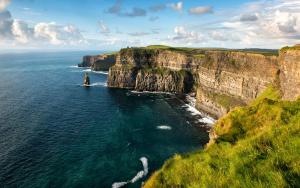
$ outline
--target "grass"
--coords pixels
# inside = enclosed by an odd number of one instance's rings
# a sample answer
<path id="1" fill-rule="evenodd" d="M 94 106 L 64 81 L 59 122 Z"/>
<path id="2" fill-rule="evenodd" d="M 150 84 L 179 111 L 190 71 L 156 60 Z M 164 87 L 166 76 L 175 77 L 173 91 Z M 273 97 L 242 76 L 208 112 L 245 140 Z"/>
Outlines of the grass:
<path id="1" fill-rule="evenodd" d="M 275 88 L 270 87 L 252 103 L 249 106 L 237 108 L 221 119 L 216 123 L 213 131 L 218 137 L 203 150 L 183 155 L 176 155 L 171 159 L 167 161 L 161 169 L 154 173 L 144 186 L 145 188 L 192 187 L 190 188 L 213 187 L 257 187 L 261 188 L 268 187 L 300 187 L 300 100 L 292 102 L 286 101 L 281 101 L 279 93 Z"/>
<path id="2" fill-rule="evenodd" d="M 280 52 L 286 52 L 288 50 L 300 50 L 300 45 L 296 45 L 291 47 L 287 46 L 280 49 Z"/>
<path id="3" fill-rule="evenodd" d="M 228 110 L 229 110 L 237 106 L 244 106 L 245 104 L 245 103 L 235 97 L 232 97 L 228 95 L 220 94 L 209 92 L 205 95 L 207 95 L 207 97 L 219 104 Z"/>

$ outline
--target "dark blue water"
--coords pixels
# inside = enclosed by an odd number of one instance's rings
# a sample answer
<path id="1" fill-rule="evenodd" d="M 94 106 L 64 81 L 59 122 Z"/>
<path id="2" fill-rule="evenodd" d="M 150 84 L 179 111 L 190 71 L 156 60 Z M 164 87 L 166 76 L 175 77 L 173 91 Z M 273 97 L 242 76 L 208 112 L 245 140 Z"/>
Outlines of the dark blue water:
<path id="1" fill-rule="evenodd" d="M 176 153 L 182 153 L 201 148 L 208 140 L 207 132 L 189 125 L 179 111 L 170 104 L 170 96 L 133 94 L 126 90 L 110 89 L 105 86 L 107 75 L 96 73 L 89 73 L 94 87 L 88 88 L 81 87 L 83 79 L 83 69 L 70 67 L 80 62 L 82 56 L 90 52 L 62 52 L 60 53 L 40 53 L 6 54 L 0 55 L 0 187 L 24 187 L 28 188 L 57 187 L 111 187 L 114 182 L 128 181 L 144 168 L 139 160 L 142 156 L 147 158 L 150 172 L 147 176 L 133 184 L 128 184 L 127 187 L 140 187 L 142 182 L 167 159 Z M 172 129 L 157 129 L 160 125 L 168 126 Z"/>

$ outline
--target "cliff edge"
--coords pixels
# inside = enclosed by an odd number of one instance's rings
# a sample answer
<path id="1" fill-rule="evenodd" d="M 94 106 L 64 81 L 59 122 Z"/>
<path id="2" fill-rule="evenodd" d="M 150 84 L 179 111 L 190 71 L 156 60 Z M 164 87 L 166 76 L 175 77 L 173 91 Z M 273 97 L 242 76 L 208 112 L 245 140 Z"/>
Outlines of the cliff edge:
<path id="1" fill-rule="evenodd" d="M 279 61 L 276 53 L 272 51 L 258 51 L 215 49 L 177 48 L 162 46 L 147 46 L 149 47 L 131 48 L 123 48 L 116 56 L 116 64 L 110 68 L 108 79 L 108 87 L 132 89 L 140 91 L 155 91 L 179 93 L 188 93 L 192 91 L 197 93 L 197 102 L 196 107 L 218 118 L 222 116 L 235 107 L 247 104 L 254 99 L 265 89 L 271 84 L 278 81 L 280 70 Z"/>

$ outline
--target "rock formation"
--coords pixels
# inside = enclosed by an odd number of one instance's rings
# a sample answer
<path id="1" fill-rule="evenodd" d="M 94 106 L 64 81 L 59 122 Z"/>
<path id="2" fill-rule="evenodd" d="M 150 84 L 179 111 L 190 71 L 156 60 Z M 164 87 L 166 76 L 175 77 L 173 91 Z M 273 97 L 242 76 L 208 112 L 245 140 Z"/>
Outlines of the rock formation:
<path id="1" fill-rule="evenodd" d="M 78 67 L 91 67 L 92 70 L 97 71 L 108 71 L 110 67 L 112 67 L 115 63 L 116 59 L 116 55 L 114 54 L 101 54 L 103 55 L 89 56 L 84 56 L 81 64 L 78 64 Z"/>
<path id="2" fill-rule="evenodd" d="M 283 99 L 290 100 L 295 100 L 298 96 L 299 98 L 300 90 L 300 46 L 298 45 L 297 45 L 293 47 L 286 47 L 280 50 L 279 61 L 281 74 L 280 75 L 281 88 L 283 93 Z"/>
<path id="3" fill-rule="evenodd" d="M 187 93 L 194 90 L 197 94 L 197 98 L 196 107 L 209 113 L 216 117 L 220 117 L 235 107 L 247 104 L 255 98 L 266 88 L 271 84 L 275 83 L 280 85 L 285 98 L 290 99 L 300 95 L 300 50 L 298 45 L 292 48 L 283 48 L 280 52 L 279 59 L 275 53 L 256 51 L 231 50 L 219 49 L 203 49 L 173 48 L 169 47 L 163 48 L 156 48 L 150 47 L 121 49 L 116 56 L 116 64 L 109 69 L 108 84 L 109 87 L 123 88 L 132 89 L 140 91 L 158 91 L 180 93 Z"/>
<path id="4" fill-rule="evenodd" d="M 84 79 L 84 86 L 89 86 L 90 84 L 90 79 L 87 72 L 86 74 L 85 72 Z"/>

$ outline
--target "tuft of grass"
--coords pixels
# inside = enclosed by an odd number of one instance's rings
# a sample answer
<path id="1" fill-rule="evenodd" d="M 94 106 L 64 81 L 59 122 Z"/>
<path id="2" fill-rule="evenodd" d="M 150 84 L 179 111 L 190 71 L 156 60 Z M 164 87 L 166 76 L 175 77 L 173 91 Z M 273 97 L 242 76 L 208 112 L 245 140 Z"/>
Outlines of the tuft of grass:
<path id="1" fill-rule="evenodd" d="M 167 161 L 161 169 L 155 172 L 145 184 L 143 188 L 191 187 L 195 188 L 204 187 L 254 187 L 300 187 L 300 100 L 292 102 L 280 100 L 280 92 L 273 87 L 269 87 L 267 90 L 248 106 L 237 108 L 218 121 L 215 125 L 213 131 L 218 137 L 203 150 L 188 154 L 182 155 L 176 155 L 171 159 Z"/>

